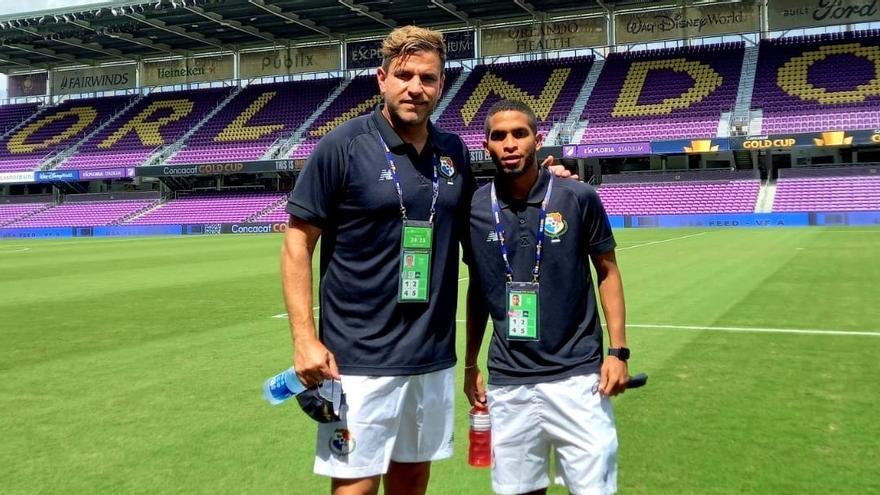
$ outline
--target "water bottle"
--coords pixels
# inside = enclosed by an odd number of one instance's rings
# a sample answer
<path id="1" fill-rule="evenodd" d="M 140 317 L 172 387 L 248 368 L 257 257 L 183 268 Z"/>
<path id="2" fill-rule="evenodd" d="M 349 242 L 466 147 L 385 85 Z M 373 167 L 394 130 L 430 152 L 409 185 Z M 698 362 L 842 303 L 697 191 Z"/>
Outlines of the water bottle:
<path id="1" fill-rule="evenodd" d="M 472 467 L 490 467 L 492 463 L 491 440 L 491 421 L 488 409 L 482 406 L 476 405 L 469 411 L 470 420 L 468 462 Z"/>
<path id="2" fill-rule="evenodd" d="M 273 405 L 278 405 L 306 390 L 306 388 L 296 375 L 294 367 L 290 368 L 266 380 L 264 387 L 264 398 Z"/>

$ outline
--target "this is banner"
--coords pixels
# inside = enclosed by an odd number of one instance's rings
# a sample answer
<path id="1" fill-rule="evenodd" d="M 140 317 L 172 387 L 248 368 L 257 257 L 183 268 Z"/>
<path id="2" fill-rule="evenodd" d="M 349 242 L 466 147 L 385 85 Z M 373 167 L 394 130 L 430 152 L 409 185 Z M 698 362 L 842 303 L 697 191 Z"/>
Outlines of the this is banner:
<path id="1" fill-rule="evenodd" d="M 340 45 L 325 45 L 296 48 L 285 48 L 269 51 L 247 52 L 241 54 L 240 59 L 239 71 L 242 78 L 249 78 L 295 74 L 299 73 L 329 71 L 341 69 Z"/>
<path id="2" fill-rule="evenodd" d="M 52 93 L 56 95 L 85 93 L 131 89 L 135 87 L 137 64 L 109 66 L 63 71 L 54 71 L 52 81 Z"/>
<path id="3" fill-rule="evenodd" d="M 607 27 L 604 17 L 591 17 L 587 18 L 573 19 L 561 21 L 548 21 L 505 27 L 486 28 L 481 30 L 481 55 L 486 56 L 493 56 L 549 50 L 556 50 L 603 46 L 607 44 Z"/>
<path id="4" fill-rule="evenodd" d="M 615 34 L 617 43 L 640 43 L 672 39 L 680 39 L 752 32 L 760 30 L 760 19 L 758 5 L 751 0 L 738 3 L 712 4 L 697 6 L 675 7 L 658 10 L 624 13 L 615 15 Z"/>
<path id="5" fill-rule="evenodd" d="M 229 162 L 194 164 L 183 164 L 159 166 L 143 166 L 135 168 L 136 176 L 151 177 L 214 175 L 225 175 L 243 173 L 281 172 L 293 172 L 301 170 L 306 160 L 301 159 L 287 159 L 285 160 L 265 160 L 245 162 Z"/>
<path id="6" fill-rule="evenodd" d="M 880 1 L 876 0 L 773 0 L 767 4 L 769 24 L 771 30 L 785 30 L 803 27 L 812 27 L 871 22 L 880 20 Z"/>
<path id="7" fill-rule="evenodd" d="M 234 63 L 231 54 L 217 57 L 207 57 L 176 59 L 156 62 L 144 62 L 143 67 L 142 78 L 141 82 L 142 86 L 157 86 L 231 80 L 234 75 L 233 67 Z"/>
<path id="8" fill-rule="evenodd" d="M 39 96 L 47 94 L 47 72 L 38 73 L 19 75 L 12 75 L 8 77 L 7 84 L 7 95 L 12 98 L 16 97 Z"/>

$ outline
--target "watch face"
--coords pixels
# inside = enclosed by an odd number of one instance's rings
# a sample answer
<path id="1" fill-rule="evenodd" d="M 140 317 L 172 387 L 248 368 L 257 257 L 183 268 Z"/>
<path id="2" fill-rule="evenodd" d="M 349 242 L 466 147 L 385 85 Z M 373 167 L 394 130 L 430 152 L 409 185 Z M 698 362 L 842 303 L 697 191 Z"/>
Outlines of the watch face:
<path id="1" fill-rule="evenodd" d="M 630 350 L 627 348 L 613 348 L 609 350 L 609 355 L 617 357 L 618 359 L 625 360 L 629 359 L 630 355 Z"/>

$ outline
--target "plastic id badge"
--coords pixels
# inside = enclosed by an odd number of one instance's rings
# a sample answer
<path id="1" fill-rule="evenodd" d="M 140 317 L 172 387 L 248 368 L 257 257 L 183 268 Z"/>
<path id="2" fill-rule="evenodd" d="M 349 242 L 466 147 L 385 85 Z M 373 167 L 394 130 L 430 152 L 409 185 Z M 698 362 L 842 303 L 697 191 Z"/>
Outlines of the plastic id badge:
<path id="1" fill-rule="evenodd" d="M 429 298 L 431 259 L 433 243 L 433 227 L 430 222 L 405 220 L 403 227 L 401 246 L 398 302 L 403 303 L 417 302 L 421 303 L 428 302 Z"/>
<path id="2" fill-rule="evenodd" d="M 507 306 L 507 340 L 538 340 L 539 336 L 539 284 L 530 282 L 508 282 L 506 286 Z"/>

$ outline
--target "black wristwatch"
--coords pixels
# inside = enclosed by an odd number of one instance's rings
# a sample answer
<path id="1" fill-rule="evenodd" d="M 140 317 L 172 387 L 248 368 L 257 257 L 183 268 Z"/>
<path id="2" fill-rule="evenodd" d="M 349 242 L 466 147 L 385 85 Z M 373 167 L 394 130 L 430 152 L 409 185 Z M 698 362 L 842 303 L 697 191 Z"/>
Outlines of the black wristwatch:
<path id="1" fill-rule="evenodd" d="M 630 357 L 630 349 L 625 347 L 621 347 L 617 348 L 608 348 L 608 356 L 613 356 L 623 361 L 627 361 Z"/>

